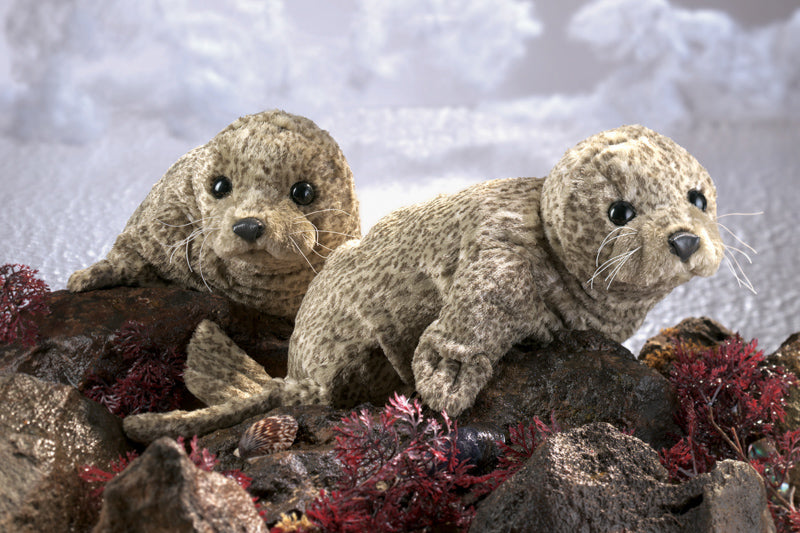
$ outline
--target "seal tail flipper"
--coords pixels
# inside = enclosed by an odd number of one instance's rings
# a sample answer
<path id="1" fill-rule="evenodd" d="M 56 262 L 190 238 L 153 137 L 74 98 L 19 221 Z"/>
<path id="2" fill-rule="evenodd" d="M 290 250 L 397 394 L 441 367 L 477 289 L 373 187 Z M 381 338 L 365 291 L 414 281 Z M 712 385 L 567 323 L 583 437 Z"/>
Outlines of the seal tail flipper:
<path id="1" fill-rule="evenodd" d="M 323 403 L 326 397 L 325 390 L 310 379 L 298 380 L 277 378 L 272 380 L 257 394 L 245 397 L 235 397 L 226 402 L 190 412 L 178 410 L 164 413 L 148 413 L 127 416 L 123 421 L 123 428 L 127 436 L 137 442 L 148 443 L 162 436 L 176 437 L 181 436 L 185 437 L 200 436 L 216 430 L 234 425 L 250 417 L 263 413 L 280 406 Z"/>
<path id="2" fill-rule="evenodd" d="M 252 359 L 227 336 L 217 324 L 209 320 L 203 320 L 197 327 L 187 347 L 187 365 L 184 375 L 185 384 L 192 394 L 208 405 L 217 405 L 232 399 L 252 396 L 261 392 L 263 387 L 269 383 L 271 379 L 262 366 Z"/>

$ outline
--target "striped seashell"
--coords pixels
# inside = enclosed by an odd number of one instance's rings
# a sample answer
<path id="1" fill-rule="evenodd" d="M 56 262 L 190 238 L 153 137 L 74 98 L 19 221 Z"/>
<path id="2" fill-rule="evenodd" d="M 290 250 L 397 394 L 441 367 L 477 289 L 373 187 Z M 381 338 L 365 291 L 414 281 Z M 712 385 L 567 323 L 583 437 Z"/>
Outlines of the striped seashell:
<path id="1" fill-rule="evenodd" d="M 264 418 L 254 423 L 242 434 L 236 454 L 243 459 L 251 459 L 287 449 L 291 446 L 297 434 L 298 424 L 294 417 L 287 415 L 280 415 Z"/>

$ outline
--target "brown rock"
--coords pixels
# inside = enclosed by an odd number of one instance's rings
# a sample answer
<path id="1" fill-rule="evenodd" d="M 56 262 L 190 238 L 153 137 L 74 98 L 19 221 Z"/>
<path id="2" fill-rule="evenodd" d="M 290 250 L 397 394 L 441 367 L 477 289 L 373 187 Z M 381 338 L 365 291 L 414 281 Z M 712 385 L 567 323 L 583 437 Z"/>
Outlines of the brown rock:
<path id="1" fill-rule="evenodd" d="M 153 331 L 154 343 L 167 349 L 176 348 L 182 354 L 196 326 L 202 319 L 210 319 L 218 323 L 246 352 L 263 365 L 270 375 L 285 376 L 288 344 L 293 325 L 287 320 L 266 315 L 216 295 L 172 288 L 117 288 L 75 294 L 65 291 L 58 291 L 48 295 L 47 302 L 51 311 L 48 315 L 36 317 L 40 337 L 35 346 L 26 348 L 18 344 L 0 345 L 0 373 L 21 372 L 50 381 L 74 385 L 81 388 L 88 374 L 94 372 L 103 377 L 114 378 L 123 375 L 128 364 L 112 351 L 110 344 L 116 332 L 129 320 L 137 321 Z"/>
<path id="2" fill-rule="evenodd" d="M 775 531 L 767 507 L 765 490 L 758 474 L 746 463 L 731 461 L 720 462 L 714 471 L 679 485 L 668 485 L 666 472 L 659 462 L 655 451 L 640 440 L 622 433 L 607 424 L 601 422 L 552 436 L 533 455 L 521 470 L 501 485 L 480 504 L 470 530 L 478 532 L 509 531 L 574 531 L 597 532 L 613 531 L 753 533 Z"/>
<path id="3" fill-rule="evenodd" d="M 0 531 L 84 531 L 90 529 L 97 517 L 97 508 L 89 499 L 90 488 L 78 477 L 78 468 L 87 463 L 103 468 L 130 448 L 122 432 L 120 421 L 100 405 L 85 398 L 72 387 L 50 383 L 22 374 L 0 375 L 0 485 Z"/>
<path id="4" fill-rule="evenodd" d="M 602 421 L 633 430 L 635 435 L 657 448 L 672 444 L 679 431 L 672 418 L 676 400 L 667 380 L 656 371 L 638 362 L 626 348 L 594 332 L 572 332 L 561 335 L 552 343 L 544 347 L 536 345 L 514 347 L 501 361 L 489 383 L 478 396 L 475 405 L 458 418 L 459 427 L 493 425 L 504 432 L 509 425 L 530 421 L 535 415 L 549 423 L 552 413 L 562 428 L 576 427 L 592 422 Z"/>
<path id="5" fill-rule="evenodd" d="M 795 333 L 788 338 L 774 353 L 766 357 L 766 366 L 775 365 L 780 365 L 794 374 L 798 379 L 791 388 L 786 398 L 786 406 L 785 404 L 786 417 L 781 427 L 782 431 L 800 429 L 800 333 Z"/>
<path id="6" fill-rule="evenodd" d="M 128 468 L 108 483 L 105 489 L 100 520 L 94 530 L 98 533 L 123 531 L 132 532 L 265 532 L 266 528 L 248 495 L 237 483 L 216 472 L 206 472 L 195 467 L 180 445 L 168 438 L 161 438 L 150 445 L 142 456 L 131 463 Z"/>
<path id="7" fill-rule="evenodd" d="M 792 372 L 797 376 L 800 376 L 800 331 L 788 337 L 775 352 L 766 358 L 768 363 L 782 365 L 788 370 Z"/>
<path id="8" fill-rule="evenodd" d="M 201 438 L 199 445 L 218 455 L 220 460 L 219 469 L 224 470 L 238 469 L 253 480 L 248 492 L 258 497 L 264 520 L 269 524 L 279 521 L 281 515 L 296 512 L 301 515 L 309 503 L 319 496 L 321 489 L 330 490 L 335 488 L 341 472 L 341 464 L 335 459 L 333 428 L 349 413 L 324 406 L 298 406 L 278 408 L 262 416 L 290 415 L 298 421 L 298 434 L 291 449 L 247 461 L 233 455 L 242 433 L 263 416 L 253 417 L 235 426 L 217 431 Z"/>
<path id="9" fill-rule="evenodd" d="M 775 365 L 781 365 L 799 378 L 790 389 L 785 399 L 785 408 L 786 416 L 783 423 L 779 427 L 779 431 L 792 431 L 800 428 L 800 333 L 794 333 L 773 353 L 765 359 L 766 366 Z M 795 504 L 800 506 L 800 465 L 795 465 L 789 473 L 789 482 L 795 490 Z"/>
<path id="10" fill-rule="evenodd" d="M 639 360 L 657 370 L 665 376 L 669 376 L 672 364 L 676 358 L 675 347 L 676 341 L 680 341 L 688 348 L 693 350 L 704 351 L 717 345 L 734 335 L 732 331 L 707 316 L 698 318 L 688 318 L 683 320 L 675 326 L 661 330 L 661 332 L 647 341 L 640 351 Z"/>

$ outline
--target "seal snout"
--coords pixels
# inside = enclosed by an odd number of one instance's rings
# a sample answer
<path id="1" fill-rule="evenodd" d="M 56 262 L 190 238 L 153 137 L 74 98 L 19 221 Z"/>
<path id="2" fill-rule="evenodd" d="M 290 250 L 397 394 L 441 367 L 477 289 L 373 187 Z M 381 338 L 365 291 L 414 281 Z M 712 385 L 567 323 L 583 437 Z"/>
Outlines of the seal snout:
<path id="1" fill-rule="evenodd" d="M 265 232 L 265 225 L 261 220 L 251 217 L 241 219 L 234 223 L 232 228 L 234 233 L 248 242 L 254 242 Z"/>
<path id="2" fill-rule="evenodd" d="M 698 250 L 700 243 L 700 238 L 696 235 L 687 231 L 679 231 L 672 234 L 668 237 L 668 242 L 670 246 L 670 252 L 678 256 L 682 262 L 686 262 L 693 253 Z"/>

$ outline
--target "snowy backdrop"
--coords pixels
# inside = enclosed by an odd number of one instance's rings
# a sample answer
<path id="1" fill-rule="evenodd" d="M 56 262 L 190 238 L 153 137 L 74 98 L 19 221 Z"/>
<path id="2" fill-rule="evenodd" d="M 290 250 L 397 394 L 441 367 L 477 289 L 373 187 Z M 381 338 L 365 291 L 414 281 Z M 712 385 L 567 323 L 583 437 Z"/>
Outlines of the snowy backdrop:
<path id="1" fill-rule="evenodd" d="M 687 316 L 708 315 L 771 349 L 800 327 L 800 214 L 800 5 L 795 1 L 767 1 L 567 0 L 560 2 L 509 0 L 272 0 L 99 2 L 88 0 L 0 0 L 0 160 L 2 165 L 0 262 L 22 262 L 38 268 L 53 289 L 63 289 L 70 273 L 104 256 L 131 213 L 171 163 L 191 148 L 203 143 L 238 116 L 276 107 L 308 116 L 336 137 L 355 172 L 365 230 L 391 209 L 493 177 L 544 176 L 565 150 L 587 135 L 626 123 L 641 123 L 672 137 L 703 162 L 718 185 L 720 213 L 765 211 L 761 216 L 730 216 L 723 223 L 759 251 L 755 256 L 728 233 L 725 241 L 748 252 L 754 263 L 736 254 L 758 294 L 741 288 L 725 264 L 714 278 L 693 280 L 660 303 L 628 346 L 637 348 L 645 338 Z"/>

